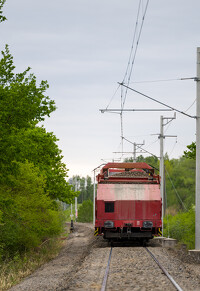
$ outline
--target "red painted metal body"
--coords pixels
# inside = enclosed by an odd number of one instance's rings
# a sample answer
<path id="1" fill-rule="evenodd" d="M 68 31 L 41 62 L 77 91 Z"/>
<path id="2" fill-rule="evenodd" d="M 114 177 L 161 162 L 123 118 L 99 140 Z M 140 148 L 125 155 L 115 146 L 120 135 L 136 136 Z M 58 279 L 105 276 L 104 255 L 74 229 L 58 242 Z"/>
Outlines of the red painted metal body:
<path id="1" fill-rule="evenodd" d="M 159 234 L 161 226 L 161 213 L 162 205 L 160 193 L 160 177 L 154 174 L 154 169 L 145 163 L 109 163 L 102 168 L 100 173 L 97 177 L 98 182 L 96 204 L 96 214 L 95 227 L 96 231 L 99 235 L 103 234 L 105 238 L 112 239 L 134 239 L 136 238 L 147 239 Z"/>

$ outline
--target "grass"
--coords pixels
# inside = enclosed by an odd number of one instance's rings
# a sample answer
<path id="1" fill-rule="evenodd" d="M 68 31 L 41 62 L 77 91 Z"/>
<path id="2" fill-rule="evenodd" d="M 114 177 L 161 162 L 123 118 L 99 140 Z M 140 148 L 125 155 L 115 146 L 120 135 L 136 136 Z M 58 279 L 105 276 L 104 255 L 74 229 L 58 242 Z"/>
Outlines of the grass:
<path id="1" fill-rule="evenodd" d="M 188 211 L 186 212 L 180 212 L 173 216 L 174 215 L 167 215 L 164 219 L 164 236 L 168 236 L 168 235 L 173 238 L 178 240 L 179 243 L 186 244 L 188 249 L 194 249 L 195 245 L 195 211 L 193 207 Z"/>
<path id="2" fill-rule="evenodd" d="M 19 283 L 21 280 L 31 274 L 42 265 L 47 262 L 56 257 L 59 253 L 64 243 L 63 241 L 68 236 L 67 232 L 64 232 L 61 237 L 47 240 L 41 245 L 35 249 L 26 253 L 22 255 L 16 254 L 12 260 L 8 258 L 1 262 L 0 263 L 0 291 L 4 291 Z M 71 204 L 65 211 L 65 219 L 67 223 L 71 221 L 70 213 L 71 215 Z M 75 218 L 75 210 L 73 204 L 73 216 L 74 214 L 73 221 Z M 78 204 L 78 208 L 79 208 L 81 204 Z"/>
<path id="3" fill-rule="evenodd" d="M 18 253 L 12 260 L 7 259 L 3 262 L 0 262 L 0 291 L 6 290 L 20 282 L 24 278 L 32 273 L 42 265 L 47 262 L 56 257 L 59 253 L 63 245 L 63 241 L 59 238 L 56 238 L 45 241 L 41 246 L 34 250 L 24 254 L 21 257 Z M 67 235 L 66 233 L 61 237 L 66 237 Z"/>

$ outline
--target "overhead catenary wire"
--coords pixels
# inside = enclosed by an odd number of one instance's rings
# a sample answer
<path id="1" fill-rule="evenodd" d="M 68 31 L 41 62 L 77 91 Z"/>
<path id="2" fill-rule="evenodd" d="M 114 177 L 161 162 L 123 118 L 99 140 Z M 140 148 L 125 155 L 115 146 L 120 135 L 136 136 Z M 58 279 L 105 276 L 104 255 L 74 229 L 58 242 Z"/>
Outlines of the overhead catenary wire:
<path id="1" fill-rule="evenodd" d="M 167 82 L 176 81 L 191 80 L 195 80 L 195 77 L 190 77 L 192 78 L 184 78 L 168 79 L 152 80 L 141 81 L 137 81 L 129 82 L 129 84 L 135 84 L 152 83 Z M 110 101 L 106 107 L 107 110 L 110 105 L 117 92 L 118 91 L 120 86 L 122 85 L 119 83 L 117 88 L 111 98 Z M 195 103 L 196 101 L 196 97 L 195 99 L 192 103 L 184 112 L 187 112 Z M 123 81 L 122 83 L 125 85 L 127 85 L 127 83 Z"/>
<path id="2" fill-rule="evenodd" d="M 159 158 L 157 156 L 148 151 L 141 146 L 143 145 L 139 146 L 141 145 L 137 145 L 137 149 L 138 148 L 151 155 L 151 156 L 155 156 L 153 157 Z M 128 142 L 132 143 L 134 143 L 130 141 L 126 138 L 124 137 L 122 138 Z"/>
<path id="3" fill-rule="evenodd" d="M 139 148 L 152 156 L 157 157 L 155 158 L 159 158 L 159 157 L 152 153 L 143 148 L 141 147 L 143 146 L 138 146 L 138 148 Z"/>
<path id="4" fill-rule="evenodd" d="M 192 78 L 182 78 L 166 79 L 153 80 L 139 81 L 134 81 L 129 83 L 129 84 L 138 83 L 154 83 L 163 82 L 178 81 L 193 80 L 197 79 L 194 77 L 190 77 Z M 123 83 L 127 85 L 127 84 L 123 82 Z"/>
<path id="5" fill-rule="evenodd" d="M 135 27 L 133 38 L 132 42 L 131 49 L 130 53 L 126 70 L 123 80 L 123 82 L 124 82 L 128 74 L 129 67 L 130 65 L 133 52 L 134 45 L 136 36 L 137 29 L 139 17 L 139 14 L 142 0 L 140 0 L 139 3 L 138 7 L 137 16 Z M 122 139 L 123 135 L 123 112 L 121 111 L 120 116 L 121 135 L 121 139 L 122 153 L 123 151 L 123 137 Z M 121 86 L 121 109 L 122 110 L 124 106 L 123 101 L 123 91 Z"/>
<path id="6" fill-rule="evenodd" d="M 177 144 L 177 137 L 176 140 L 170 153 L 169 154 L 169 158 L 171 156 Z"/>
<path id="7" fill-rule="evenodd" d="M 128 83 L 131 84 L 136 84 L 151 83 L 155 83 L 164 82 L 177 81 L 182 79 L 164 79 L 166 80 L 163 79 L 161 80 L 151 80 L 147 81 L 149 80 L 145 81 L 135 81 Z"/>
<path id="8" fill-rule="evenodd" d="M 107 106 L 106 108 L 107 110 L 110 105 L 112 101 L 120 87 L 120 84 L 115 91 L 113 95 L 110 100 L 110 101 Z"/>
<path id="9" fill-rule="evenodd" d="M 159 141 L 159 139 L 157 137 L 155 140 L 147 145 L 148 148 Z"/>
<path id="10" fill-rule="evenodd" d="M 191 105 L 185 110 L 185 112 L 189 111 L 189 109 L 195 104 L 196 100 L 196 97 L 195 99 Z"/>
<path id="11" fill-rule="evenodd" d="M 171 183 L 176 195 L 177 195 L 178 198 L 183 208 L 187 211 L 188 211 L 188 210 L 184 204 L 182 200 L 175 187 L 172 180 L 171 179 L 168 170 L 167 172 L 167 168 L 166 170 L 167 174 Z"/>
<path id="12" fill-rule="evenodd" d="M 131 64 L 131 59 L 133 52 L 134 46 L 136 35 L 138 24 L 139 18 L 139 14 L 142 0 L 139 1 L 139 2 L 137 14 L 136 22 L 134 31 L 133 38 L 131 46 L 131 50 L 130 52 L 127 66 L 123 80 L 123 82 L 125 82 L 128 72 L 130 64 Z"/>
<path id="13" fill-rule="evenodd" d="M 133 38 L 131 46 L 131 50 L 130 52 L 127 66 L 123 80 L 123 82 L 125 82 L 128 72 L 130 64 L 131 64 L 131 60 L 133 52 L 134 46 L 136 35 L 138 24 L 140 9 L 142 0 L 139 0 L 138 10 L 137 13 L 137 17 L 134 31 Z M 121 85 L 119 85 L 116 90 L 107 106 L 106 108 L 107 110 L 117 92 L 120 86 Z"/>
<path id="14" fill-rule="evenodd" d="M 135 43 L 136 37 L 139 19 L 140 14 L 141 6 L 143 0 L 139 0 L 136 23 L 133 37 L 130 54 L 129 56 L 128 63 L 125 74 L 123 80 L 123 82 L 125 82 L 127 77 L 128 79 L 128 84 L 129 84 L 133 68 L 133 64 L 134 65 L 137 52 L 140 39 L 144 22 L 145 16 L 147 11 L 148 3 L 149 5 L 149 0 L 147 0 L 147 1 L 144 13 L 143 14 L 141 25 L 139 31 L 138 38 L 137 36 L 136 46 Z M 121 91 L 121 109 L 125 108 L 124 107 L 127 94 L 127 88 L 125 91 L 124 100 L 123 97 L 123 91 Z M 121 138 L 123 135 L 123 111 L 121 111 L 120 115 L 121 133 Z M 122 140 L 122 153 L 123 151 L 123 138 Z M 134 48 L 134 44 L 135 46 L 135 51 Z M 134 49 L 134 53 L 133 51 Z"/>
<path id="15" fill-rule="evenodd" d="M 141 35 L 143 26 L 144 24 L 145 17 L 146 15 L 149 2 L 149 0 L 147 0 L 146 7 L 145 5 L 145 10 L 143 15 L 141 24 L 138 37 L 137 40 L 135 50 L 134 52 L 132 61 L 130 66 L 130 70 L 128 78 L 128 80 L 127 84 L 129 85 L 133 69 L 133 66 L 135 62 L 137 52 L 138 48 Z M 124 107 L 127 95 L 128 89 L 126 89 L 123 103 L 123 107 Z M 125 82 L 125 79 L 122 81 Z M 139 8 L 140 10 L 140 6 L 139 4 Z"/>
<path id="16" fill-rule="evenodd" d="M 147 95 L 141 92 L 130 87 L 125 85 L 126 84 L 120 83 L 118 84 L 120 84 L 128 89 L 145 97 L 146 98 L 147 98 L 166 107 L 170 108 L 170 109 L 182 114 L 187 116 L 191 118 L 196 118 L 196 116 L 193 116 L 186 113 L 171 106 L 158 100 Z"/>

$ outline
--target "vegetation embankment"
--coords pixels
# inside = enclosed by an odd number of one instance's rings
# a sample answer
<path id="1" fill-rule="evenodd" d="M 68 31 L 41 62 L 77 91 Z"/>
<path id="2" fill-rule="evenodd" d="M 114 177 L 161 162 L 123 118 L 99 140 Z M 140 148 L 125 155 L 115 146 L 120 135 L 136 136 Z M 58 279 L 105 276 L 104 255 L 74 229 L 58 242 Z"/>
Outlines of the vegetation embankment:
<path id="1" fill-rule="evenodd" d="M 84 200 L 82 204 L 79 209 L 78 220 L 78 222 L 85 222 L 89 223 L 93 221 L 93 204 L 91 200 Z"/>
<path id="2" fill-rule="evenodd" d="M 0 84 L 1 102 L 2 108 L 0 112 L 0 129 L 1 133 L 0 150 L 1 159 L 0 166 L 0 261 L 7 257 L 13 258 L 17 252 L 22 253 L 39 245 L 48 237 L 52 237 L 59 234 L 63 230 L 64 216 L 59 201 L 70 203 L 77 194 L 72 190 L 70 185 L 65 180 L 68 171 L 62 160 L 61 150 L 57 146 L 57 140 L 53 133 L 46 132 L 45 127 L 37 125 L 44 120 L 45 116 L 49 116 L 55 109 L 54 101 L 44 95 L 48 87 L 47 82 L 42 81 L 38 88 L 36 84 L 36 77 L 32 74 L 28 75 L 29 69 L 22 73 L 18 74 L 14 74 L 13 58 L 9 51 L 8 46 L 6 46 L 5 51 L 2 51 L 2 58 L 0 61 Z"/>
<path id="3" fill-rule="evenodd" d="M 188 249 L 194 249 L 195 247 L 195 212 L 193 207 L 189 211 L 185 212 L 180 212 L 173 216 L 171 215 L 166 215 L 164 221 L 164 236 L 167 237 L 171 237 L 175 239 L 180 243 L 186 244 Z"/>
<path id="4" fill-rule="evenodd" d="M 29 275 L 35 270 L 45 263 L 57 256 L 63 245 L 63 240 L 55 238 L 45 240 L 40 246 L 39 246 L 22 254 L 17 253 L 12 259 L 6 257 L 0 264 L 0 270 L 1 268 L 0 277 L 0 291 L 3 291 L 8 289 L 14 285 L 20 282 L 20 280 Z"/>
<path id="5" fill-rule="evenodd" d="M 77 220 L 77 222 L 87 222 L 89 223 L 93 221 L 93 202 L 90 200 L 84 200 L 82 204 L 78 204 L 78 217 L 76 220 L 75 213 L 75 209 L 73 204 L 72 212 L 73 218 L 72 216 L 73 221 Z M 71 209 L 70 204 L 67 209 L 65 211 L 66 221 L 70 222 L 71 220 Z"/>
<path id="6" fill-rule="evenodd" d="M 195 166 L 196 146 L 194 142 L 193 142 L 184 153 L 184 154 L 180 159 L 171 161 L 167 160 L 165 165 L 167 174 L 166 176 L 166 180 L 169 184 L 168 189 L 169 196 L 166 200 L 167 205 L 169 205 L 168 209 L 166 209 L 166 213 L 164 221 L 164 236 L 169 236 L 177 239 L 179 243 L 186 244 L 188 249 L 194 249 L 195 247 L 195 184 Z M 174 215 L 170 214 L 172 209 L 176 209 L 176 213 Z M 177 195 L 172 195 L 173 192 Z M 171 179 L 169 173 L 171 173 Z"/>

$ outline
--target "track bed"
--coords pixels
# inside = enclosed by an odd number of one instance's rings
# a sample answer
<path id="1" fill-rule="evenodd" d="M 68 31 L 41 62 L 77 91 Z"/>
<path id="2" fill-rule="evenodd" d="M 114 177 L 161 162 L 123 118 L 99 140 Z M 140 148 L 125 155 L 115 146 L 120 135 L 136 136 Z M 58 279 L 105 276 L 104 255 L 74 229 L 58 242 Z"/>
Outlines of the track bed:
<path id="1" fill-rule="evenodd" d="M 101 290 L 103 280 L 111 248 L 109 243 L 101 237 L 93 237 L 93 225 L 75 224 L 75 232 L 70 235 L 63 249 L 58 257 L 47 264 L 43 266 L 30 276 L 25 279 L 22 283 L 12 288 L 11 291 L 34 291 L 83 290 Z M 176 290 L 147 252 L 144 247 L 139 246 L 136 242 L 135 244 L 126 243 L 120 244 L 114 244 L 112 252 L 110 267 L 106 289 L 111 291 L 122 290 Z M 148 244 L 148 249 L 152 252 L 183 290 L 200 290 L 200 265 L 181 261 L 175 252 L 161 247 L 152 242 Z"/>

